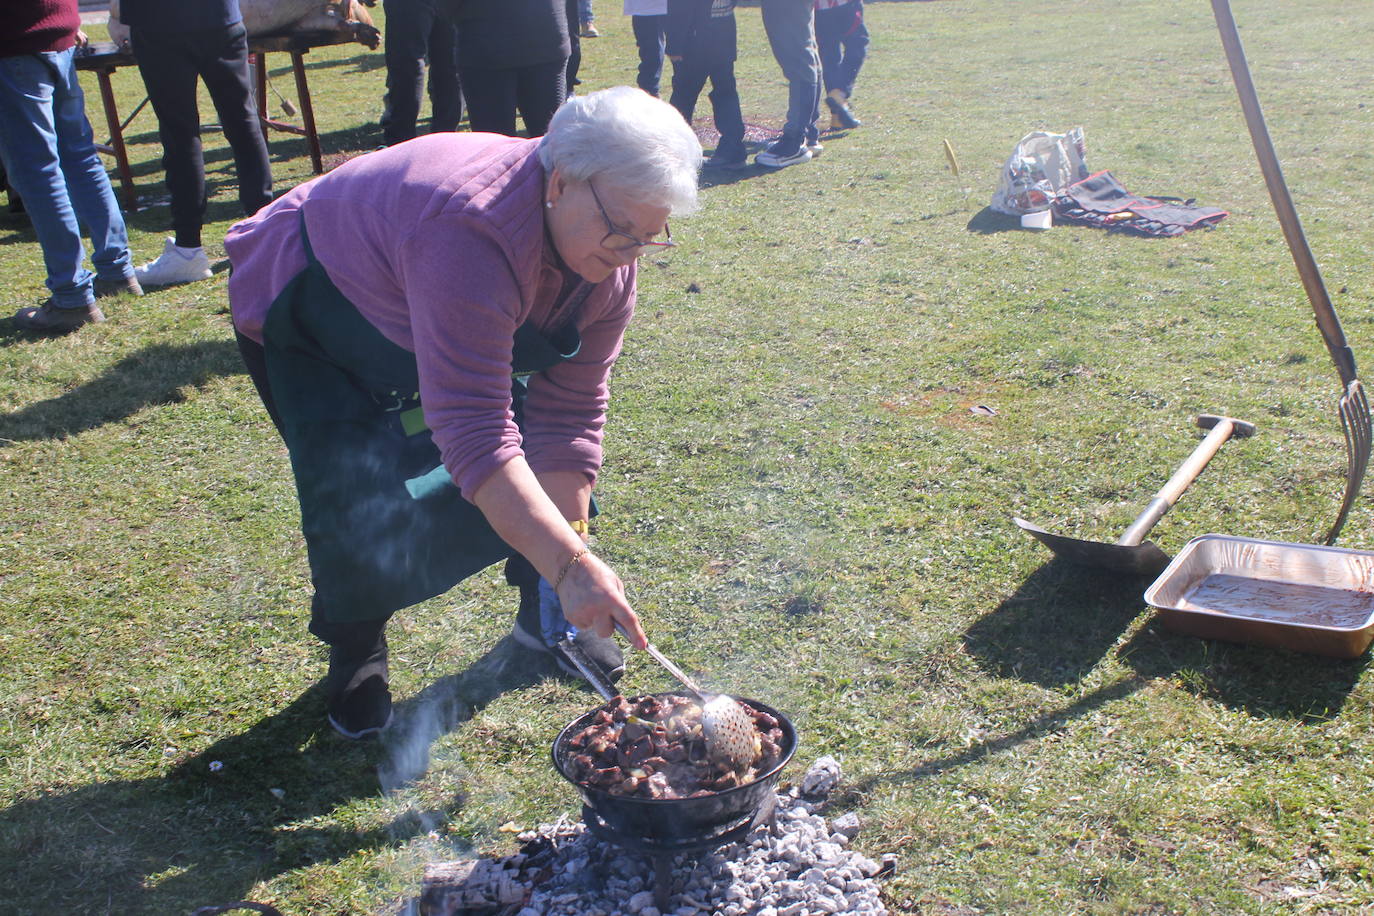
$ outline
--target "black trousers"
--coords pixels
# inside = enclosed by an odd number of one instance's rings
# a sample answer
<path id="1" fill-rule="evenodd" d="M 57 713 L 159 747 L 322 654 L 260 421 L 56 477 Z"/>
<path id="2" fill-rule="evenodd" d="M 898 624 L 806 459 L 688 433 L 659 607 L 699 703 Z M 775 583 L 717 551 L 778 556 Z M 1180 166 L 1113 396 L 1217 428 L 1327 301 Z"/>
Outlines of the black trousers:
<path id="1" fill-rule="evenodd" d="M 552 62 L 513 68 L 482 68 L 460 67 L 460 75 L 469 114 L 469 123 L 472 131 L 516 135 L 516 115 L 518 110 L 529 137 L 541 136 L 546 132 L 549 122 L 566 97 L 566 59 Z"/>
<path id="2" fill-rule="evenodd" d="M 198 247 L 207 201 L 199 112 L 197 102 L 197 79 L 203 79 L 219 117 L 223 131 L 232 150 L 238 182 L 240 204 L 245 215 L 251 215 L 272 200 L 272 183 L 268 153 L 255 105 L 248 62 L 246 29 L 241 22 L 225 28 L 178 33 L 153 31 L 145 28 L 130 29 L 132 46 L 146 90 L 158 120 L 166 179 L 171 198 L 172 227 L 181 246 Z"/>
<path id="3" fill-rule="evenodd" d="M 384 55 L 387 69 L 385 111 L 382 121 L 384 143 L 391 145 L 417 136 L 417 122 L 428 71 L 428 93 L 432 110 L 430 127 L 432 132 L 455 131 L 462 117 L 462 97 L 458 72 L 456 31 L 451 20 L 438 9 L 435 0 L 384 0 L 386 26 Z"/>
<path id="4" fill-rule="evenodd" d="M 711 80 L 712 88 L 709 97 L 712 104 L 714 124 L 720 135 L 716 153 L 730 157 L 745 154 L 744 139 L 745 130 L 734 71 L 734 59 L 736 43 L 736 25 L 733 15 L 711 20 L 698 31 L 682 59 L 674 63 L 670 104 L 680 112 L 690 126 L 693 120 L 696 103 L 707 79 Z"/>

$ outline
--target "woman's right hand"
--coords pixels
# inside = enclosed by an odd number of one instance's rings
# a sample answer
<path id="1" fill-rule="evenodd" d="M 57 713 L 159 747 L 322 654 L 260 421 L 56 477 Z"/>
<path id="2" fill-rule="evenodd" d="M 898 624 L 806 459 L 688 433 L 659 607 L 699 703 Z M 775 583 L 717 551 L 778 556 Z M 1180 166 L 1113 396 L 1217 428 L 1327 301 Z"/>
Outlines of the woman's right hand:
<path id="1" fill-rule="evenodd" d="M 588 551 L 575 561 L 564 575 L 556 590 L 566 619 L 580 630 L 591 630 L 603 637 L 610 637 L 618 625 L 636 648 L 643 649 L 647 644 L 647 638 L 643 631 L 638 618 L 626 599 L 624 585 L 619 576 L 603 561 Z"/>

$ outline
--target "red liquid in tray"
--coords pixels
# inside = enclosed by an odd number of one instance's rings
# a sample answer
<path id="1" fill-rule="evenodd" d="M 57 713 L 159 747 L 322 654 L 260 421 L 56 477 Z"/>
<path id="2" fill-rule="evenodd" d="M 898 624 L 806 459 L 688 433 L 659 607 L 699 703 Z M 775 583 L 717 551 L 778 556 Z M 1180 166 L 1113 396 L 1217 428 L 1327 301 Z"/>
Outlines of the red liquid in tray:
<path id="1" fill-rule="evenodd" d="M 1227 574 L 1210 574 L 1186 593 L 1179 607 L 1188 610 L 1202 610 L 1259 620 L 1276 621 L 1300 625 L 1358 629 L 1368 624 L 1374 614 L 1374 593 L 1272 580 L 1257 579 Z"/>

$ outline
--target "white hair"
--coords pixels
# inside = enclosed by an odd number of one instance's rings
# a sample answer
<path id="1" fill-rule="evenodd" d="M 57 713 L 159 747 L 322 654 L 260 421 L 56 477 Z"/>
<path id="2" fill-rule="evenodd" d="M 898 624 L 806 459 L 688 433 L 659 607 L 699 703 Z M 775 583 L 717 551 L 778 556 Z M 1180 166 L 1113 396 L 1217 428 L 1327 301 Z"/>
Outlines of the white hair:
<path id="1" fill-rule="evenodd" d="M 672 214 L 682 215 L 697 210 L 697 175 L 702 163 L 702 148 L 694 133 L 675 108 L 637 88 L 620 86 L 570 98 L 554 115 L 538 152 L 546 170 L 555 168 L 572 180 L 585 181 L 600 177 L 634 199 L 668 207 Z"/>

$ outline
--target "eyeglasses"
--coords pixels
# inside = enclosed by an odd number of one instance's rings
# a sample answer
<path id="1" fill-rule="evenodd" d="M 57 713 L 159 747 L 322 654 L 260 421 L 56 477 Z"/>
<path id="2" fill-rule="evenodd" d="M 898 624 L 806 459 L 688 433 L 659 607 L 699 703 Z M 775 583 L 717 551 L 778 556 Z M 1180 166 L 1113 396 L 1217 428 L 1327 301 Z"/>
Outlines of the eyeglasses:
<path id="1" fill-rule="evenodd" d="M 637 257 L 646 249 L 660 249 L 676 247 L 671 237 L 671 232 L 665 220 L 664 231 L 666 241 L 645 241 L 617 228 L 604 207 L 590 178 L 588 186 L 609 230 L 600 242 L 601 246 L 618 253 L 634 252 Z"/>

